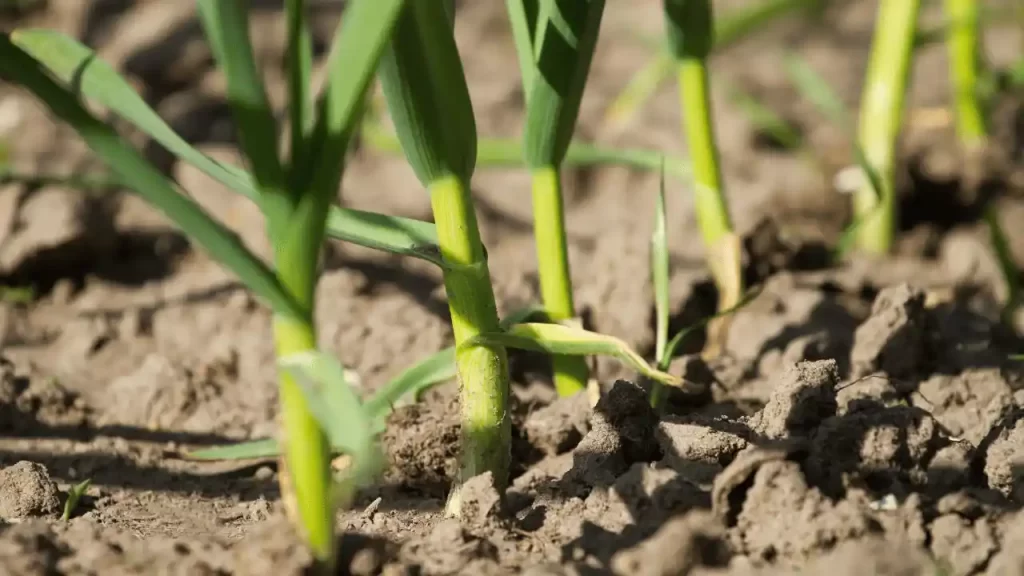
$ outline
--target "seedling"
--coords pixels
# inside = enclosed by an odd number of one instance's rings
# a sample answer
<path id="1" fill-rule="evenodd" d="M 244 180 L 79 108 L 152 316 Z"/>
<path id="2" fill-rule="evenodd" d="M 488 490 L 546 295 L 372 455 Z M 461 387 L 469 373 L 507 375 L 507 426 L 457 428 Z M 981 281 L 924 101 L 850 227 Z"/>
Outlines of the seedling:
<path id="1" fill-rule="evenodd" d="M 744 296 L 731 308 L 719 311 L 679 331 L 670 339 L 668 338 L 670 314 L 670 258 L 667 232 L 668 224 L 664 178 L 663 174 L 655 203 L 655 215 L 651 243 L 651 271 L 654 294 L 656 327 L 655 328 L 655 371 L 667 373 L 679 347 L 690 334 L 717 319 L 727 317 L 745 306 L 760 294 L 760 288 Z M 649 398 L 651 404 L 656 410 L 660 410 L 663 404 L 665 390 L 663 382 L 656 379 L 649 379 L 651 383 Z"/>
<path id="2" fill-rule="evenodd" d="M 867 163 L 878 176 L 878 189 L 866 181 L 853 195 L 853 208 L 856 220 L 860 223 L 856 236 L 856 246 L 866 253 L 880 255 L 888 253 L 891 249 L 896 230 L 897 216 L 897 203 L 895 191 L 895 176 L 896 146 L 901 127 L 908 74 L 913 52 L 916 26 L 920 0 L 902 0 L 897 2 L 885 1 L 879 3 L 875 30 L 862 97 L 859 119 L 858 140 L 866 158 Z"/>
<path id="3" fill-rule="evenodd" d="M 335 361 L 317 352 L 312 302 L 324 233 L 439 261 L 436 250 L 429 249 L 434 229 L 427 224 L 329 208 L 340 184 L 344 156 L 366 90 L 402 4 L 398 1 L 354 0 L 332 45 L 326 84 L 314 108 L 309 90 L 308 35 L 302 0 L 289 1 L 289 110 L 294 126 L 289 158 L 282 159 L 277 150 L 277 130 L 252 53 L 245 4 L 239 0 L 198 3 L 198 11 L 215 59 L 227 77 L 228 97 L 236 119 L 241 147 L 253 169 L 253 175 L 203 156 L 172 131 L 115 72 L 79 43 L 53 32 L 28 30 L 0 39 L 0 75 L 30 90 L 58 117 L 73 126 L 122 183 L 167 215 L 192 239 L 233 272 L 273 309 L 275 341 L 280 365 L 285 475 L 292 481 L 285 497 L 294 499 L 300 527 L 316 558 L 329 570 L 334 560 L 334 510 L 339 496 L 348 495 L 376 471 L 374 437 L 361 410 Z M 245 249 L 233 233 L 213 219 L 105 124 L 95 118 L 78 100 L 79 94 L 98 101 L 142 129 L 182 159 L 257 202 L 264 215 L 274 252 L 273 270 Z M 329 446 L 343 440 L 355 462 L 339 486 L 332 481 Z"/>
<path id="4" fill-rule="evenodd" d="M 979 6 L 977 0 L 946 0 L 946 39 L 952 84 L 954 117 L 958 139 L 965 154 L 972 156 L 982 153 L 988 142 L 987 104 L 983 95 L 983 80 L 986 76 L 980 51 L 981 39 Z M 1005 233 L 1001 228 L 998 212 L 993 203 L 985 207 L 984 218 L 995 254 L 1001 270 L 1008 295 L 1004 308 L 1004 320 L 1009 321 L 1020 302 L 1021 292 L 1019 272 Z"/>
<path id="5" fill-rule="evenodd" d="M 70 487 L 68 491 L 67 497 L 61 519 L 63 521 L 68 521 L 74 513 L 81 499 L 85 494 L 91 483 L 91 479 L 87 479 Z"/>
<path id="6" fill-rule="evenodd" d="M 604 118 L 605 130 L 617 131 L 626 125 L 660 87 L 677 69 L 675 52 L 663 37 L 653 42 L 656 52 L 649 62 L 639 69 L 607 109 Z M 785 16 L 801 11 L 812 13 L 822 10 L 829 0 L 762 0 L 748 7 L 737 9 L 714 19 L 713 52 L 719 53 L 740 41 L 763 29 L 769 24 Z"/>
<path id="7" fill-rule="evenodd" d="M 684 132 L 687 140 L 692 167 L 692 183 L 697 219 L 707 254 L 707 260 L 719 292 L 718 310 L 723 311 L 734 307 L 741 299 L 744 289 L 743 283 L 741 246 L 738 236 L 734 233 L 723 187 L 710 98 L 708 60 L 715 39 L 711 0 L 664 0 L 663 4 L 668 42 L 676 58 Z M 707 354 L 714 355 L 721 343 L 726 327 L 726 323 L 716 322 L 712 327 Z"/>
<path id="8" fill-rule="evenodd" d="M 542 300 L 546 311 L 554 320 L 565 321 L 576 317 L 565 228 L 564 205 L 561 182 L 561 167 L 571 141 L 597 40 L 605 4 L 604 0 L 586 0 L 569 3 L 550 0 L 508 0 L 507 4 L 517 50 L 527 107 L 524 141 L 525 160 L 531 172 L 535 238 Z M 585 389 L 590 374 L 584 358 L 555 356 L 552 360 L 554 385 L 561 396 L 572 395 Z"/>

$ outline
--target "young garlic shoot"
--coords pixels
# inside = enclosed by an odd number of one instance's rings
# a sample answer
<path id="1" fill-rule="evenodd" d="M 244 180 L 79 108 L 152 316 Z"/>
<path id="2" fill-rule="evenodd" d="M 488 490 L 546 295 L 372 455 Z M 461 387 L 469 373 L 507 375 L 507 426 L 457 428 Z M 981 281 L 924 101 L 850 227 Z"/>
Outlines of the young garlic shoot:
<path id="1" fill-rule="evenodd" d="M 282 471 L 283 496 L 297 512 L 299 527 L 320 567 L 330 572 L 335 559 L 334 512 L 338 494 L 330 464 L 332 424 L 339 415 L 325 413 L 322 406 L 336 406 L 327 395 L 347 386 L 335 370 L 330 385 L 301 386 L 295 371 L 318 366 L 313 311 L 321 248 L 330 219 L 359 223 L 362 243 L 384 245 L 394 242 L 395 223 L 351 211 L 343 213 L 330 208 L 339 188 L 344 156 L 367 88 L 402 3 L 398 0 L 353 0 L 334 40 L 326 85 L 315 108 L 309 94 L 308 38 L 302 0 L 288 0 L 289 50 L 297 52 L 289 72 L 290 116 L 302 127 L 293 131 L 292 156 L 286 162 L 277 153 L 277 128 L 254 57 L 248 31 L 248 6 L 241 0 L 198 2 L 198 13 L 215 59 L 227 78 L 227 96 L 236 120 L 241 150 L 252 167 L 252 174 L 215 162 L 192 148 L 157 117 L 114 71 L 79 44 L 52 31 L 28 31 L 0 39 L 0 75 L 29 89 L 59 118 L 73 126 L 91 148 L 110 167 L 118 181 L 168 216 L 194 241 L 235 274 L 273 309 L 276 352 L 281 368 L 280 375 L 285 465 Z M 257 202 L 266 219 L 275 258 L 272 270 L 243 246 L 236 235 L 211 217 L 105 124 L 96 119 L 78 102 L 78 93 L 103 102 L 185 160 Z M 356 478 L 362 482 L 373 468 L 368 442 L 354 453 Z"/>
<path id="2" fill-rule="evenodd" d="M 956 132 L 963 152 L 974 160 L 983 152 L 988 140 L 986 105 L 982 96 L 981 82 L 983 61 L 981 51 L 981 33 L 979 3 L 975 0 L 945 0 L 947 45 Z M 991 243 L 999 264 L 1007 294 L 1007 301 L 1003 310 L 1004 321 L 1010 322 L 1020 302 L 1021 294 L 1019 271 L 1009 246 L 1009 242 L 1000 222 L 999 213 L 994 202 L 985 207 L 984 216 Z"/>
<path id="3" fill-rule="evenodd" d="M 596 44 L 605 4 L 604 0 L 582 0 L 574 2 L 507 0 L 521 67 L 521 73 L 527 105 L 524 139 L 524 155 L 531 174 L 535 242 L 543 307 L 553 320 L 560 322 L 576 318 L 568 252 L 561 177 L 561 167 L 570 145 Z M 585 389 L 590 377 L 585 357 L 556 355 L 552 359 L 554 386 L 561 396 L 573 395 Z"/>
<path id="4" fill-rule="evenodd" d="M 878 189 L 866 180 L 853 194 L 853 213 L 857 223 L 856 246 L 865 254 L 882 255 L 890 251 L 895 237 L 897 218 L 897 202 L 895 188 L 895 166 L 897 141 L 902 125 L 907 80 L 913 53 L 920 0 L 879 1 L 876 23 L 862 96 L 858 127 L 858 140 L 866 161 L 878 178 Z"/>
<path id="5" fill-rule="evenodd" d="M 501 345 L 460 346 L 479 334 L 500 329 L 486 255 L 482 245 L 469 185 L 475 167 L 477 148 L 475 118 L 453 32 L 454 8 L 451 2 L 410 2 L 404 7 L 381 62 L 379 75 L 389 112 L 405 156 L 430 195 L 441 255 L 444 263 L 443 273 L 456 347 L 456 365 L 461 388 L 461 481 L 488 471 L 502 487 L 508 480 L 511 431 L 507 405 L 509 390 L 507 354 Z M 460 514 L 459 484 L 455 484 L 446 509 L 451 516 Z"/>
<path id="6" fill-rule="evenodd" d="M 741 300 L 744 291 L 741 246 L 738 236 L 734 233 L 723 187 L 710 95 L 708 59 L 714 42 L 714 24 L 711 0 L 662 0 L 668 43 L 676 59 L 683 125 L 691 161 L 692 179 L 696 216 L 707 254 L 708 263 L 719 292 L 718 312 L 732 308 Z M 706 355 L 717 354 L 727 326 L 724 317 L 710 325 Z"/>

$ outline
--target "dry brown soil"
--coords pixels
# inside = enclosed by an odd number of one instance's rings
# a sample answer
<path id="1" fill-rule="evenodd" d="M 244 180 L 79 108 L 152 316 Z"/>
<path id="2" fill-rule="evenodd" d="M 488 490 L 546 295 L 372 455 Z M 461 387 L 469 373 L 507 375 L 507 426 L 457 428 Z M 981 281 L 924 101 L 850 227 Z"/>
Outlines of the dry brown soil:
<path id="1" fill-rule="evenodd" d="M 515 467 L 511 490 L 499 499 L 490 477 L 475 478 L 465 490 L 471 512 L 461 524 L 440 513 L 457 457 L 457 396 L 451 384 L 394 413 L 384 439 L 391 464 L 383 480 L 340 517 L 343 573 L 430 574 L 1024 574 L 1024 368 L 1009 356 L 1024 349 L 1014 332 L 996 321 L 1004 291 L 979 218 L 983 199 L 996 201 L 1018 260 L 1024 263 L 1020 98 L 1010 97 L 994 111 L 999 161 L 979 172 L 959 156 L 944 106 L 948 99 L 945 51 L 938 44 L 922 49 L 915 65 L 901 172 L 901 242 L 892 258 L 827 267 L 822 256 L 847 216 L 846 198 L 832 189 L 829 178 L 851 158 L 841 133 L 795 93 L 780 68 L 785 49 L 799 50 L 855 107 L 866 57 L 875 1 L 838 2 L 817 25 L 785 20 L 715 57 L 715 112 L 729 197 L 747 251 L 749 279 L 765 291 L 735 318 L 723 356 L 707 365 L 694 355 L 703 337 L 694 337 L 674 369 L 714 382 L 704 397 L 675 397 L 663 418 L 651 413 L 632 374 L 610 361 L 597 362 L 605 394 L 593 410 L 584 398 L 553 400 L 542 359 L 514 354 Z M 182 457 L 184 450 L 273 434 L 276 396 L 268 312 L 162 218 L 131 195 L 81 192 L 64 184 L 0 186 L 0 274 L 5 285 L 34 285 L 38 299 L 0 304 L 0 573 L 15 575 L 292 575 L 306 572 L 310 560 L 283 517 L 274 462 L 196 463 Z M 127 74 L 157 110 L 191 141 L 217 157 L 234 158 L 231 120 L 190 2 L 179 0 L 51 0 L 45 10 L 2 24 L 54 27 L 80 38 Z M 323 346 L 356 372 L 367 392 L 451 341 L 441 277 L 428 265 L 332 244 L 317 308 Z M 657 175 L 618 167 L 566 171 L 570 249 L 579 304 L 589 327 L 624 338 L 647 355 L 653 342 L 648 246 Z M 656 0 L 610 1 L 578 132 L 585 138 L 683 153 L 674 84 L 669 82 L 623 131 L 602 130 L 601 113 L 649 53 L 639 34 L 659 34 L 661 21 Z M 522 171 L 480 168 L 473 183 L 500 309 L 509 312 L 537 298 L 528 194 Z M 515 134 L 522 119 L 522 98 L 502 2 L 463 1 L 457 32 L 482 134 Z M 0 84 L 0 118 L 18 170 L 63 175 L 99 168 L 71 132 L 55 125 L 27 95 Z M 399 158 L 362 148 L 351 159 L 340 198 L 353 207 L 429 219 L 429 199 Z M 715 302 L 685 184 L 669 180 L 674 329 L 709 313 Z M 260 251 L 266 252 L 256 211 L 139 137 L 150 158 Z M 801 128 L 821 163 L 766 145 L 730 98 L 730 85 L 757 95 Z M 275 2 L 255 2 L 254 34 L 275 103 L 283 100 L 283 22 Z M 989 29 L 985 49 L 994 64 L 1006 64 L 1024 53 L 1020 23 L 998 22 Z M 58 520 L 67 488 L 88 477 L 93 486 L 69 523 Z M 326 38 L 337 20 L 338 2 L 316 2 L 318 37 Z M 937 23 L 939 3 L 930 2 L 923 21 Z M 721 2 L 720 12 L 754 2 Z"/>

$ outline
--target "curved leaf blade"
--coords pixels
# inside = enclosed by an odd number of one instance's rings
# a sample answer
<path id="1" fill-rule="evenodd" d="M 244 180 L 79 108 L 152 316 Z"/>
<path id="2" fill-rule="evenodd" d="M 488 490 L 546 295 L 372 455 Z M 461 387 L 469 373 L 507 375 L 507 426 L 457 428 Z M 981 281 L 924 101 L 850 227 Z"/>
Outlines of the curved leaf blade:
<path id="1" fill-rule="evenodd" d="M 687 383 L 675 376 L 652 367 L 625 342 L 620 339 L 579 328 L 558 324 L 536 323 L 524 323 L 512 326 L 503 332 L 483 333 L 466 341 L 463 346 L 501 346 L 560 355 L 600 355 L 618 358 L 644 376 L 666 385 L 677 387 L 685 387 Z"/>
<path id="2" fill-rule="evenodd" d="M 4 37 L 0 37 L 0 75 L 32 92 L 52 113 L 75 129 L 91 148 L 127 186 L 173 221 L 187 236 L 205 249 L 212 257 L 234 273 L 248 288 L 272 307 L 275 312 L 288 317 L 304 318 L 303 309 L 283 288 L 275 275 L 267 266 L 248 250 L 235 234 L 211 217 L 195 202 L 180 192 L 137 151 L 116 134 L 114 130 L 96 118 L 83 107 L 74 96 L 48 76 L 37 62 Z"/>
<path id="3" fill-rule="evenodd" d="M 259 198 L 252 176 L 240 167 L 214 160 L 197 150 L 174 131 L 135 91 L 122 76 L 90 49 L 71 38 L 55 31 L 39 29 L 23 29 L 13 33 L 10 39 L 75 92 L 112 110 L 182 160 L 190 164 L 233 191 L 255 201 Z M 332 238 L 370 248 L 422 259 L 441 265 L 434 224 L 419 220 L 390 216 L 332 206 L 328 215 L 327 234 Z"/>

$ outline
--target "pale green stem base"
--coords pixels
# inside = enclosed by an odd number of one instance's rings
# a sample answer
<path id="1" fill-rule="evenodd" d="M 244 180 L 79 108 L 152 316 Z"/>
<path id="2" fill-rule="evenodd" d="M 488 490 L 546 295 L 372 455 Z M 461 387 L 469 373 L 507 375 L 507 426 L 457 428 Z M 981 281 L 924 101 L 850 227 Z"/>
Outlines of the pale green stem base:
<path id="1" fill-rule="evenodd" d="M 978 28 L 978 0 L 946 0 L 946 18 L 950 28 L 947 38 L 947 44 L 951 77 L 953 81 L 954 106 L 958 136 L 965 149 L 974 150 L 983 146 L 987 138 L 987 127 L 978 92 L 979 67 L 980 63 Z"/>
<path id="2" fill-rule="evenodd" d="M 723 192 L 718 150 L 715 136 L 707 65 L 706 60 L 698 58 L 684 58 L 679 61 L 679 83 L 684 132 L 686 136 L 692 168 L 696 216 L 708 255 L 711 271 L 721 270 L 724 263 L 715 260 L 721 258 L 721 242 L 733 232 L 726 196 Z M 742 274 L 737 269 L 726 273 L 719 273 L 715 279 L 720 293 L 719 311 L 734 307 L 743 293 Z M 740 265 L 739 259 L 732 258 L 734 267 Z M 740 284 L 736 286 L 736 279 L 740 279 Z"/>
<path id="3" fill-rule="evenodd" d="M 576 315 L 573 297 L 564 215 L 564 204 L 562 196 L 559 171 L 554 166 L 534 169 L 532 186 L 535 235 L 540 287 L 544 308 L 554 321 L 572 320 Z M 552 357 L 553 379 L 559 396 L 571 396 L 585 389 L 589 378 L 589 370 L 584 357 L 556 355 Z"/>
<path id="4" fill-rule="evenodd" d="M 432 182 L 429 187 L 435 223 L 442 256 L 449 267 L 443 274 L 450 308 L 455 344 L 459 346 L 480 332 L 496 332 L 499 326 L 488 266 L 480 239 L 476 217 L 468 187 L 456 177 L 452 176 Z M 490 470 L 500 488 L 504 488 L 508 480 L 510 452 L 511 423 L 507 409 L 509 389 L 507 356 L 505 349 L 477 346 L 457 349 L 456 360 L 461 400 L 461 463 L 460 482 Z M 457 485 L 448 501 L 447 512 L 452 515 L 460 515 L 460 504 Z"/>
<path id="5" fill-rule="evenodd" d="M 911 61 L 920 0 L 881 1 L 879 7 L 859 119 L 859 141 L 868 162 L 876 172 L 882 189 L 878 193 L 869 185 L 865 185 L 856 192 L 853 199 L 854 214 L 860 223 L 857 232 L 857 240 L 860 250 L 870 254 L 881 255 L 889 253 L 894 240 L 897 212 L 895 192 L 895 151 L 902 120 L 907 80 Z"/>
<path id="6" fill-rule="evenodd" d="M 289 375 L 282 373 L 279 379 L 282 420 L 284 431 L 284 454 L 300 524 L 306 539 L 316 559 L 327 567 L 333 566 L 335 554 L 333 488 L 330 463 L 331 457 L 329 441 L 310 411 L 299 384 Z M 273 323 L 277 357 L 316 349 L 316 337 L 312 324 L 278 316 Z"/>

